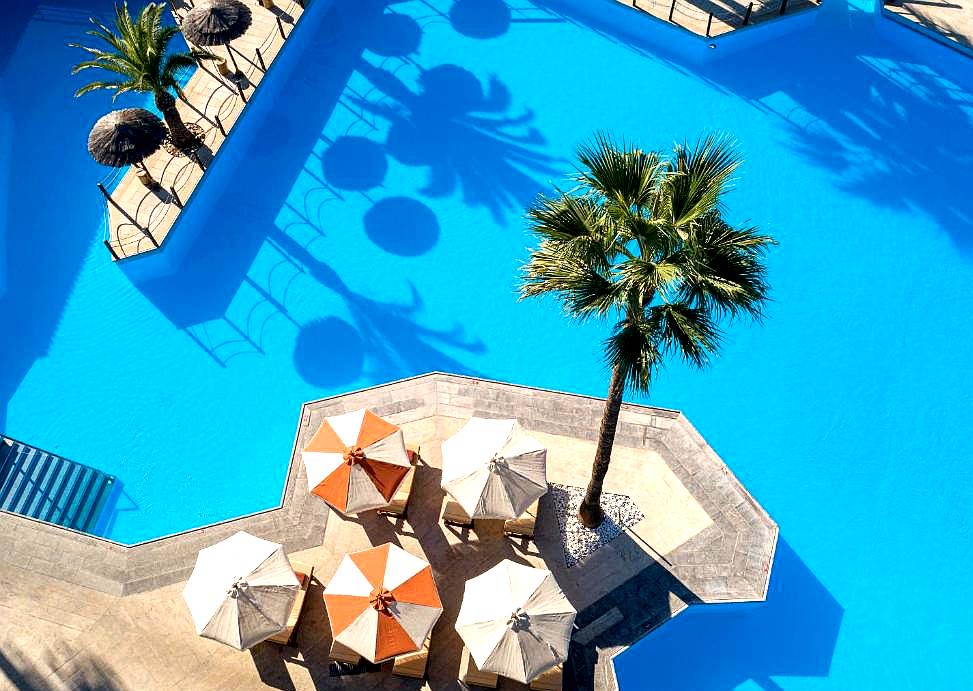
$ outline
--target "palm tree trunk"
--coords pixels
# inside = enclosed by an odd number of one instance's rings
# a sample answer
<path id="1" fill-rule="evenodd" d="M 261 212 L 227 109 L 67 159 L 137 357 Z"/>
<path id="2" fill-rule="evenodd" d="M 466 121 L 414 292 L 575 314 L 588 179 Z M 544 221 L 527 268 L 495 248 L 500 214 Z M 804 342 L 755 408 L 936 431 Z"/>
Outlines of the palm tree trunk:
<path id="1" fill-rule="evenodd" d="M 587 487 L 585 496 L 579 508 L 579 521 L 589 529 L 597 528 L 604 519 L 604 513 L 600 505 L 603 483 L 608 471 L 625 387 L 625 376 L 621 366 L 617 364 L 613 371 L 600 428 L 598 443 L 592 469 L 591 478 Z"/>
<path id="2" fill-rule="evenodd" d="M 194 150 L 198 144 L 197 140 L 184 123 L 176 107 L 176 99 L 167 91 L 161 91 L 154 94 L 156 105 L 162 113 L 169 130 L 172 144 L 181 150 Z"/>

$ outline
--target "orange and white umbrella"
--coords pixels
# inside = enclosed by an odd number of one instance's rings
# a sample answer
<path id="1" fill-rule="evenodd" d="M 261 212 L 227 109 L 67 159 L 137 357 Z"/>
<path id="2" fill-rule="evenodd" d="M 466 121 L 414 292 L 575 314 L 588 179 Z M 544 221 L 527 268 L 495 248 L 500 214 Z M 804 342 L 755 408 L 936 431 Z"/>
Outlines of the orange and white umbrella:
<path id="1" fill-rule="evenodd" d="M 394 545 L 388 543 L 377 547 L 346 555 L 323 593 L 334 640 L 355 651 L 373 663 L 420 649 L 442 612 L 442 606 L 429 564 Z"/>
<path id="2" fill-rule="evenodd" d="M 347 414 L 326 417 L 315 434 L 302 451 L 310 491 L 342 513 L 353 514 L 387 505 L 411 467 L 401 429 L 364 408 Z"/>

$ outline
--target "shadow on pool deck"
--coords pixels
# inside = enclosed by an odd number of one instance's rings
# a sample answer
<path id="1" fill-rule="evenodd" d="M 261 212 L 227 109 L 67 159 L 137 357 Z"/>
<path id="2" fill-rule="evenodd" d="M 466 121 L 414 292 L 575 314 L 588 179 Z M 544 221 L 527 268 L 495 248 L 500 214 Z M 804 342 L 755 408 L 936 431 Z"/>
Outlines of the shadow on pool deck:
<path id="1" fill-rule="evenodd" d="M 72 657 L 69 663 L 61 663 L 52 655 L 41 661 L 31 659 L 17 650 L 0 648 L 0 686 L 7 682 L 18 691 L 56 691 L 64 688 L 67 682 L 73 691 L 122 691 L 125 687 L 116 679 L 116 675 L 110 667 L 95 657 L 85 653 Z"/>
<path id="2" fill-rule="evenodd" d="M 766 691 L 778 691 L 782 688 L 771 677 L 828 677 L 844 613 L 842 607 L 784 539 L 779 539 L 770 586 L 766 603 L 708 606 L 695 606 L 616 659 L 619 681 L 639 679 L 649 669 L 654 687 L 674 691 L 729 691 L 750 680 Z M 693 664 L 686 664 L 687 651 L 697 651 L 704 658 Z"/>

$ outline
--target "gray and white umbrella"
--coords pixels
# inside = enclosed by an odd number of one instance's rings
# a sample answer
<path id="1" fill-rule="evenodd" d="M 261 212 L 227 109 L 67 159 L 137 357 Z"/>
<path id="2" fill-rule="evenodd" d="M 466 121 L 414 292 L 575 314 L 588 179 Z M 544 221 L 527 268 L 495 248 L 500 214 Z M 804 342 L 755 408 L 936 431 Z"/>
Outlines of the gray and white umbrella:
<path id="1" fill-rule="evenodd" d="M 462 604 L 454 627 L 463 640 L 478 668 L 526 683 L 566 660 L 576 611 L 565 596 L 549 571 L 518 564 L 510 560 L 504 560 L 486 572 L 466 582 Z"/>
<path id="2" fill-rule="evenodd" d="M 198 634 L 241 650 L 247 649 L 283 630 L 294 603 L 300 584 L 282 546 L 241 531 L 221 542 L 200 551 L 193 571 L 183 593 Z"/>

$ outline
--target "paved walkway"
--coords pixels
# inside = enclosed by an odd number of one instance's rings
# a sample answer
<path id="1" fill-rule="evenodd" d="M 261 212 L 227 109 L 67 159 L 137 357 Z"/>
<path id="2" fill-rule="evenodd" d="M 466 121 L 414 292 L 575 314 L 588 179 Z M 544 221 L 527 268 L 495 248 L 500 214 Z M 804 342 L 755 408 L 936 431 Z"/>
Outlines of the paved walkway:
<path id="1" fill-rule="evenodd" d="M 903 0 L 899 2 L 885 2 L 884 9 L 894 17 L 934 33 L 944 41 L 969 50 L 973 50 L 973 4 L 968 0 Z"/>
<path id="2" fill-rule="evenodd" d="M 505 539 L 495 523 L 485 522 L 465 532 L 441 524 L 440 445 L 472 416 L 515 417 L 547 446 L 550 482 L 582 486 L 587 478 L 602 404 L 601 400 L 437 373 L 304 405 L 281 509 L 128 548 L 0 512 L 0 687 L 58 689 L 87 678 L 91 688 L 148 690 L 155 689 L 417 689 L 421 684 L 378 671 L 335 678 L 328 660 L 330 629 L 321 595 L 343 554 L 390 541 L 431 562 L 446 610 L 434 632 L 428 680 L 421 688 L 456 689 L 461 643 L 452 626 L 465 582 L 505 558 L 550 569 L 579 612 L 565 688 L 609 690 L 615 686 L 611 657 L 692 604 L 761 600 L 765 598 L 778 528 L 679 412 L 626 405 L 605 490 L 631 496 L 646 518 L 578 566 L 566 568 L 551 500 L 541 501 L 536 541 L 526 544 Z M 306 602 L 295 648 L 263 644 L 243 654 L 195 635 L 180 593 L 198 549 L 242 528 L 283 543 L 298 560 L 315 565 L 315 577 Z M 370 514 L 354 520 L 326 510 L 322 502 L 308 496 L 298 452 L 323 417 L 365 406 L 401 425 L 409 442 L 420 444 L 423 460 L 417 472 L 409 520 L 396 522 Z M 501 688 L 524 689 L 506 679 Z"/>
<path id="3" fill-rule="evenodd" d="M 679 26 L 699 36 L 714 37 L 732 32 L 745 26 L 757 24 L 799 11 L 819 7 L 822 0 L 755 0 L 751 2 L 747 0 L 618 0 L 617 1 Z"/>

